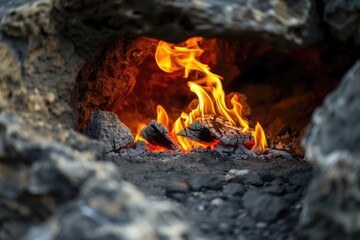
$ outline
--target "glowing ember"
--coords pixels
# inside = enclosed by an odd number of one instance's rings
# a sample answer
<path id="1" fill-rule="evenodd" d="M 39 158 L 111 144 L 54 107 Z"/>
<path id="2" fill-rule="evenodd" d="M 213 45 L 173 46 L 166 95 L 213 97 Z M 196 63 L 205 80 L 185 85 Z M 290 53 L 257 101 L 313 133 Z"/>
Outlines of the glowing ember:
<path id="1" fill-rule="evenodd" d="M 202 63 L 200 60 L 204 52 L 200 46 L 207 41 L 200 37 L 193 37 L 182 43 L 177 45 L 160 41 L 156 49 L 155 58 L 158 65 L 163 71 L 170 73 L 184 71 L 183 77 L 189 80 L 187 84 L 190 90 L 196 94 L 199 101 L 197 106 L 188 113 L 182 112 L 180 117 L 176 120 L 171 128 L 170 125 L 170 120 L 164 108 L 158 104 L 157 109 L 157 121 L 162 124 L 168 129 L 171 129 L 170 135 L 173 140 L 178 143 L 183 151 L 188 151 L 193 148 L 202 147 L 215 148 L 218 141 L 206 144 L 193 141 L 183 137 L 175 135 L 188 126 L 197 119 L 202 118 L 206 115 L 211 114 L 222 116 L 228 120 L 231 124 L 242 128 L 244 133 L 251 133 L 254 139 L 254 144 L 251 149 L 256 152 L 260 152 L 264 150 L 267 144 L 264 132 L 259 123 L 256 124 L 254 132 L 250 129 L 249 122 L 242 114 L 242 106 L 236 94 L 231 99 L 231 108 L 227 107 L 225 101 L 225 93 L 221 84 L 222 77 L 212 73 L 210 67 L 206 64 Z M 140 137 L 139 132 L 146 124 L 140 123 L 138 129 L 138 133 L 135 140 L 145 140 Z M 158 146 L 154 150 L 159 151 Z M 154 151 L 151 146 L 149 150 Z"/>

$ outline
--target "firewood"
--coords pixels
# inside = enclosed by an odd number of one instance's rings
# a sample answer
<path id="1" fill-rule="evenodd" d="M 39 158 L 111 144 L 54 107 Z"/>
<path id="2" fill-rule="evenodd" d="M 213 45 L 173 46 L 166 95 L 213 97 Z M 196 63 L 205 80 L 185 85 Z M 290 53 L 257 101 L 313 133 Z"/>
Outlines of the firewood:
<path id="1" fill-rule="evenodd" d="M 226 119 L 224 117 L 212 115 L 208 115 L 203 118 L 200 118 L 178 133 L 176 135 L 182 136 L 195 141 L 202 142 L 211 142 L 217 139 L 220 140 L 220 143 L 226 146 L 233 146 L 242 145 L 252 141 L 252 137 L 250 133 L 244 133 L 242 128 L 233 125 Z"/>

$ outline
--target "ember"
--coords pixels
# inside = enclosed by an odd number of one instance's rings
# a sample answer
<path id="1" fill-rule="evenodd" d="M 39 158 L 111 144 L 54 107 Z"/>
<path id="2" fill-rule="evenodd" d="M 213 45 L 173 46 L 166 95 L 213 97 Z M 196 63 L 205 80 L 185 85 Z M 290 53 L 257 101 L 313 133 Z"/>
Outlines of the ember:
<path id="1" fill-rule="evenodd" d="M 170 136 L 174 142 L 178 143 L 182 151 L 187 151 L 199 147 L 209 147 L 214 148 L 218 142 L 223 142 L 224 137 L 228 139 L 237 139 L 234 143 L 229 145 L 236 145 L 239 138 L 244 139 L 247 134 L 254 139 L 253 144 L 249 144 L 251 141 L 241 141 L 247 148 L 249 145 L 254 152 L 260 152 L 264 150 L 267 144 L 265 134 L 259 123 L 256 124 L 255 130 L 251 129 L 249 122 L 242 114 L 243 107 L 235 93 L 231 98 L 230 103 L 226 103 L 225 93 L 222 86 L 222 77 L 211 72 L 210 66 L 205 63 L 210 60 L 202 46 L 215 44 L 200 37 L 193 37 L 177 45 L 160 41 L 156 49 L 155 58 L 158 65 L 163 71 L 168 73 L 183 72 L 183 78 L 189 80 L 187 84 L 191 92 L 195 93 L 198 99 L 197 105 L 193 106 L 189 113 L 185 112 L 181 113 L 180 117 L 175 120 L 171 127 L 169 118 L 164 108 L 158 104 L 157 109 L 157 121 L 162 124 L 165 128 L 170 129 Z M 236 131 L 237 137 L 231 132 L 231 137 L 226 134 L 229 131 L 223 131 L 222 134 L 212 135 L 206 139 L 194 138 L 188 134 L 184 134 L 184 130 L 193 123 L 198 120 L 202 121 L 206 115 L 222 116 L 228 123 L 228 129 L 233 129 L 237 127 Z M 134 139 L 141 139 L 139 136 L 145 124 L 139 122 L 137 137 Z M 214 134 L 214 132 L 208 130 L 208 134 Z M 152 148 L 151 149 L 159 150 L 159 148 Z"/>

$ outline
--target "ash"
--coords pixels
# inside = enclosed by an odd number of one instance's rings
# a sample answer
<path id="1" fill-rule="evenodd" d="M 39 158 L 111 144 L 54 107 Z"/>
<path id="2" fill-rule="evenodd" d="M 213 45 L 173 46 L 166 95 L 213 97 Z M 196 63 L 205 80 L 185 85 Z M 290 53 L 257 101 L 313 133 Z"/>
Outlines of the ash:
<path id="1" fill-rule="evenodd" d="M 187 217 L 194 230 L 198 231 L 199 239 L 234 239 L 245 240 L 272 239 L 276 240 L 289 239 L 298 222 L 305 191 L 312 176 L 312 170 L 309 164 L 300 158 L 283 151 L 268 149 L 260 155 L 239 150 L 232 151 L 228 149 L 220 148 L 213 150 L 199 148 L 187 153 L 174 151 L 162 152 L 148 152 L 144 142 L 138 141 L 132 148 L 122 149 L 117 153 L 107 154 L 107 160 L 113 161 L 119 168 L 126 180 L 134 184 L 150 197 L 161 198 L 178 204 Z"/>

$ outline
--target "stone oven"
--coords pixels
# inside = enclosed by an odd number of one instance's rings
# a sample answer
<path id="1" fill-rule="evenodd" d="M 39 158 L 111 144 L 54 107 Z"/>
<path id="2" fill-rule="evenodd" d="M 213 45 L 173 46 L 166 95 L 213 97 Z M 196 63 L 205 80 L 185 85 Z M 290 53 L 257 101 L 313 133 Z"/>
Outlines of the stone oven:
<path id="1" fill-rule="evenodd" d="M 359 165 L 360 117 L 360 90 L 359 35 L 360 4 L 356 1 L 324 0 L 185 0 L 166 1 L 162 0 L 132 1 L 24 0 L 0 1 L 0 196 L 0 239 L 283 239 L 360 239 Z"/>

